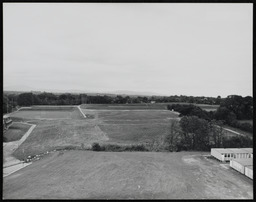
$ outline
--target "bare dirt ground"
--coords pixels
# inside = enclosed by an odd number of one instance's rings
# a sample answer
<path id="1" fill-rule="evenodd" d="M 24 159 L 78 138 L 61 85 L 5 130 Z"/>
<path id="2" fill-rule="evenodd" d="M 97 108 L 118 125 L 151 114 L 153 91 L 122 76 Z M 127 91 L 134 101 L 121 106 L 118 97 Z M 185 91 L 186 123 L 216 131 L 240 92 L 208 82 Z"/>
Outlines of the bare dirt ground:
<path id="1" fill-rule="evenodd" d="M 150 152 L 104 152 L 82 151 L 53 152 L 41 160 L 34 162 L 30 165 L 8 176 L 3 179 L 3 198 L 6 199 L 253 199 L 253 181 L 232 169 L 226 164 L 221 163 L 216 160 L 203 157 L 208 152 L 180 152 L 176 153 Z"/>

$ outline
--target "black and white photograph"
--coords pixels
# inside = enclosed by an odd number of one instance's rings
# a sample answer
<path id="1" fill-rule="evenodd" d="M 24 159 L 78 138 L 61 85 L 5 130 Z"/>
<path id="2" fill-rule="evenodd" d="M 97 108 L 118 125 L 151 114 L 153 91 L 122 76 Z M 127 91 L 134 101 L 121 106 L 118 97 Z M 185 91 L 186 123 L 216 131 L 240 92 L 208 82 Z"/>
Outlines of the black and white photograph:
<path id="1" fill-rule="evenodd" d="M 2 199 L 25 199 L 112 200 L 165 200 L 254 199 L 253 184 L 253 3 L 190 2 L 186 3 L 148 2 L 131 3 L 105 2 L 7 2 L 2 2 L 3 54 L 2 84 L 3 88 L 3 152 Z"/>

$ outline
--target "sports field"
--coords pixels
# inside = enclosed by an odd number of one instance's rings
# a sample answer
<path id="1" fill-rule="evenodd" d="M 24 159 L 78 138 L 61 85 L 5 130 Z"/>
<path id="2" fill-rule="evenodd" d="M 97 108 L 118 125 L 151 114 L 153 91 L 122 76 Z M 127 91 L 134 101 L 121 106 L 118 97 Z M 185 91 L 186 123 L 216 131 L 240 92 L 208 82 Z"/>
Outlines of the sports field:
<path id="1" fill-rule="evenodd" d="M 180 119 L 177 114 L 168 110 L 127 110 L 127 106 L 124 106 L 125 110 L 123 108 L 119 108 L 119 110 L 106 110 L 102 108 L 93 110 L 91 109 L 82 109 L 86 116 L 91 117 L 94 121 L 99 127 L 102 132 L 105 133 L 108 138 L 107 143 L 116 143 L 131 144 L 144 143 L 149 142 L 155 139 L 167 134 L 169 132 L 171 123 L 174 120 L 178 120 Z"/>
<path id="2" fill-rule="evenodd" d="M 107 106 L 100 105 L 99 109 L 81 109 L 87 118 L 84 118 L 79 110 L 75 107 L 70 107 L 50 106 L 52 107 L 38 106 L 21 110 L 12 114 L 11 117 L 18 120 L 27 121 L 37 125 L 36 127 L 29 136 L 14 153 L 15 157 L 21 160 L 29 156 L 43 153 L 57 149 L 90 149 L 93 142 L 112 144 L 131 144 L 148 143 L 163 136 L 169 132 L 170 123 L 174 120 L 180 120 L 177 114 L 168 110 L 152 110 L 138 109 L 138 105 L 136 110 L 127 110 L 127 106 L 119 107 L 118 110 L 106 110 Z"/>
<path id="3" fill-rule="evenodd" d="M 85 104 L 81 105 L 81 108 L 84 109 L 94 109 L 101 110 L 99 109 L 108 110 L 162 110 L 167 109 L 167 105 L 158 104 L 154 104 L 146 103 L 145 104 L 141 103 L 139 104 Z"/>
<path id="4" fill-rule="evenodd" d="M 3 199 L 253 199 L 253 181 L 240 173 L 230 168 L 228 164 L 219 163 L 217 160 L 204 158 L 205 154 L 209 155 L 209 152 L 164 152 L 104 152 L 82 151 L 64 151 L 51 153 L 41 160 L 33 163 L 27 167 L 16 172 L 8 176 L 3 179 Z"/>
<path id="5" fill-rule="evenodd" d="M 167 105 L 177 104 L 186 105 L 191 104 L 192 103 L 174 102 L 170 102 L 168 103 L 153 103 L 155 104 L 147 103 L 129 104 L 85 104 L 81 105 L 81 108 L 88 109 L 93 109 L 116 110 L 120 110 L 118 109 L 127 110 L 140 110 L 144 109 L 153 110 L 162 110 L 167 109 Z M 199 107 L 207 111 L 215 111 L 220 106 L 218 105 L 199 104 L 192 104 Z"/>
<path id="6" fill-rule="evenodd" d="M 11 117 L 13 117 L 23 119 L 81 119 L 82 117 L 77 107 L 47 107 L 43 106 L 40 108 L 41 107 L 36 107 L 21 109 L 18 111 L 12 114 Z"/>

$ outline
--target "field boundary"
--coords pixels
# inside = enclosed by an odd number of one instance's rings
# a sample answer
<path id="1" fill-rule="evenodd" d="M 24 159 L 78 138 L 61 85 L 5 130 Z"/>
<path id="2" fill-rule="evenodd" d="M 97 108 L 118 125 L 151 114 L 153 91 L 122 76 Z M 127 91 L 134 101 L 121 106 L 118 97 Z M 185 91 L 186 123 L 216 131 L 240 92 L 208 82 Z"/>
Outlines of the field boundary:
<path id="1" fill-rule="evenodd" d="M 21 110 L 19 109 L 31 109 L 31 107 L 21 107 L 15 111 L 14 111 L 10 113 L 5 114 L 8 115 L 8 116 L 13 114 L 19 111 Z"/>
<path id="2" fill-rule="evenodd" d="M 83 108 L 84 110 L 91 111 L 167 111 L 169 110 L 161 109 L 91 109 Z"/>

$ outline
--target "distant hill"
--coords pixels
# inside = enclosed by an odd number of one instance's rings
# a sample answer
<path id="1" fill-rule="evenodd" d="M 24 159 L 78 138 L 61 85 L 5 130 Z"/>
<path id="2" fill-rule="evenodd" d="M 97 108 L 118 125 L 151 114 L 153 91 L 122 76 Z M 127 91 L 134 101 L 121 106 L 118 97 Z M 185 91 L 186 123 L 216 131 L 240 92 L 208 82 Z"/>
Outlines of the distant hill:
<path id="1" fill-rule="evenodd" d="M 49 89 L 37 89 L 26 86 L 8 86 L 4 87 L 4 92 L 9 94 L 10 93 L 18 94 L 26 92 L 31 92 L 35 94 L 46 92 L 49 92 L 59 94 L 65 93 L 82 94 L 84 93 L 88 95 L 103 95 L 114 96 L 118 95 L 135 96 L 165 96 L 167 95 L 162 95 L 158 93 L 152 92 L 144 92 L 134 91 L 122 90 L 101 92 L 86 90 L 81 90 L 71 89 L 67 90 Z"/>
<path id="2" fill-rule="evenodd" d="M 163 95 L 158 93 L 152 92 L 145 92 L 133 91 L 120 90 L 116 91 L 113 91 L 108 93 L 122 95 L 126 95 L 141 96 L 154 96 L 152 95 L 159 96 L 163 96 Z"/>

